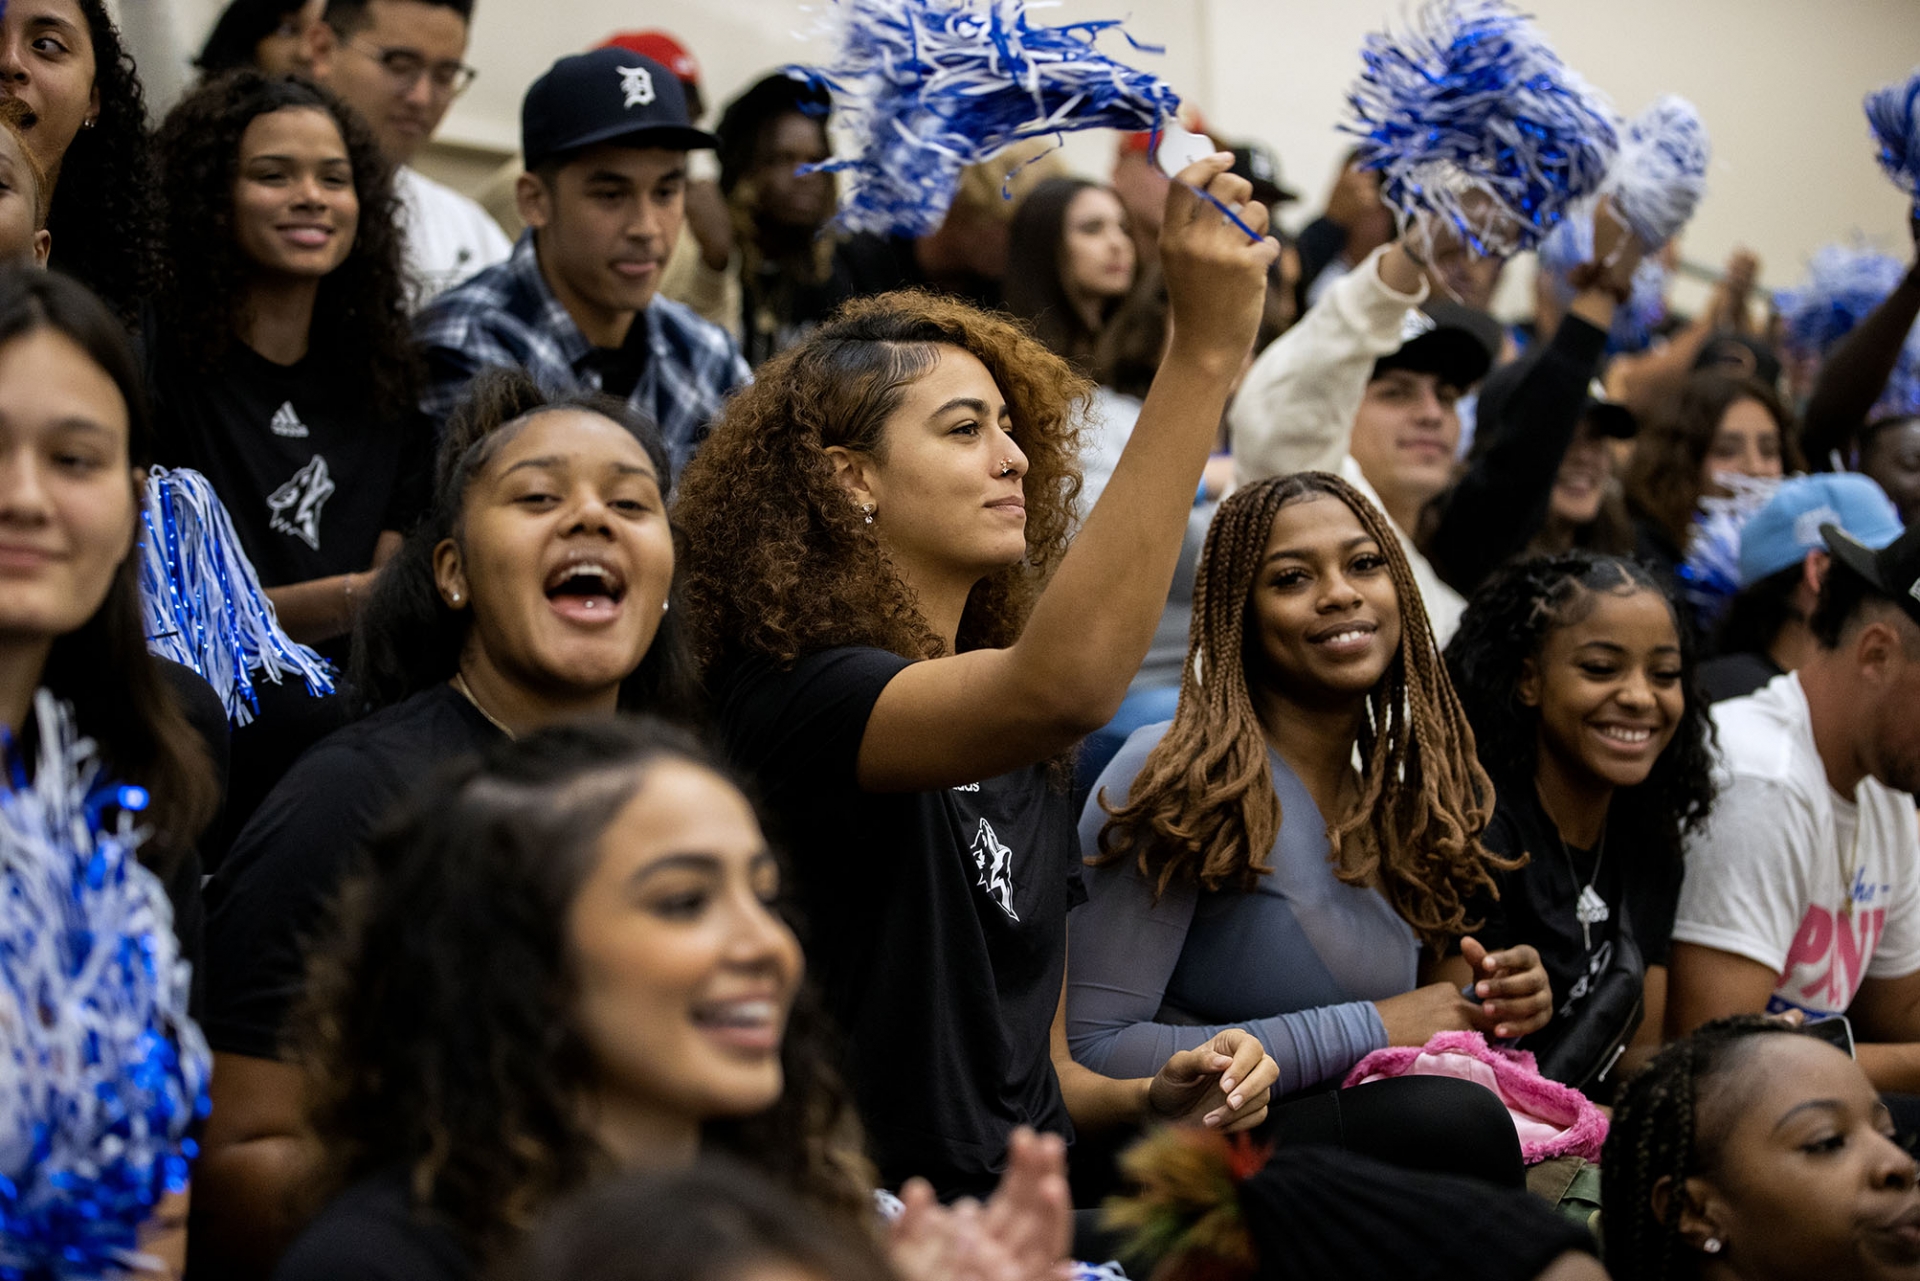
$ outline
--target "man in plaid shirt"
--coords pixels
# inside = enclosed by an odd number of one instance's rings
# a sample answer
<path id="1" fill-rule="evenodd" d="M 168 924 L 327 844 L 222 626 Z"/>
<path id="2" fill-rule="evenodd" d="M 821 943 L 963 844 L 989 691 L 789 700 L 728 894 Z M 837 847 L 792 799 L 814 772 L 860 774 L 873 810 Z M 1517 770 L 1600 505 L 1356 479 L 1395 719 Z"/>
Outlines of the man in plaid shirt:
<path id="1" fill-rule="evenodd" d="M 655 297 L 662 270 L 683 223 L 686 150 L 714 146 L 714 137 L 691 126 L 681 85 L 669 70 L 643 55 L 616 46 L 561 59 L 531 87 L 523 103 L 522 127 L 526 169 L 516 193 L 527 227 L 509 258 L 439 296 L 415 321 L 428 366 L 423 409 L 442 425 L 478 371 L 493 366 L 520 366 L 552 395 L 601 390 L 625 399 L 660 424 L 676 475 L 690 458 L 731 391 L 749 380 L 749 371 L 729 333 L 675 302 Z"/>

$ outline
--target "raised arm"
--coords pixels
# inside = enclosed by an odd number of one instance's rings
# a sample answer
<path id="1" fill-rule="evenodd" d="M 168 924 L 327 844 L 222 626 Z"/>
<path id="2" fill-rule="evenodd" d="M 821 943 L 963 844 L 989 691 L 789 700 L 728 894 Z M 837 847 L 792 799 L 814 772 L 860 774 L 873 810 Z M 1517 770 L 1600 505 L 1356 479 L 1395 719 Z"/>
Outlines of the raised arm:
<path id="1" fill-rule="evenodd" d="M 1920 314 L 1920 257 L 1889 296 L 1834 348 L 1824 361 L 1803 415 L 1801 444 L 1810 467 L 1816 471 L 1833 470 L 1835 453 L 1845 465 L 1855 438 L 1895 368 L 1902 348 Z M 1909 221 L 1917 244 L 1920 249 L 1920 213 L 1918 209 Z"/>
<path id="2" fill-rule="evenodd" d="M 1295 326 L 1275 340 L 1255 361 L 1232 404 L 1227 420 L 1239 483 L 1306 470 L 1337 471 L 1348 450 L 1353 424 L 1377 358 L 1399 349 L 1406 311 L 1424 301 L 1429 289 L 1422 271 L 1398 241 L 1380 248 L 1332 286 Z"/>
<path id="3" fill-rule="evenodd" d="M 1186 169 L 1170 189 L 1161 252 L 1172 311 L 1171 343 L 1108 486 L 1037 603 L 1018 642 L 1007 648 L 977 650 L 909 665 L 888 683 L 869 716 L 857 761 L 858 782 L 869 791 L 905 791 L 959 785 L 1048 759 L 1112 718 L 1151 641 L 1171 584 L 1193 499 L 1214 440 L 1228 388 L 1254 339 L 1264 298 L 1265 275 L 1279 248 L 1269 237 L 1253 241 L 1186 188 L 1200 186 L 1231 207 L 1255 230 L 1265 231 L 1266 213 L 1245 181 L 1226 173 L 1230 158 L 1221 152 Z"/>

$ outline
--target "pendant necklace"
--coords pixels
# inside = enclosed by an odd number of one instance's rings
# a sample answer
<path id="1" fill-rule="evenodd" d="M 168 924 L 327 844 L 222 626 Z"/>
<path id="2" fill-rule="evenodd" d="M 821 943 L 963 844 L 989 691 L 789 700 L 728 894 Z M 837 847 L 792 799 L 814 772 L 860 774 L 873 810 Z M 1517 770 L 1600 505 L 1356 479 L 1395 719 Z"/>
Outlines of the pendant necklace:
<path id="1" fill-rule="evenodd" d="M 1575 906 L 1575 916 L 1581 927 L 1585 949 L 1590 954 L 1592 950 L 1591 929 L 1592 925 L 1606 922 L 1610 917 L 1610 908 L 1594 888 L 1604 855 L 1605 828 L 1595 846 L 1595 861 L 1592 874 L 1582 886 L 1568 846 L 1563 837 L 1559 839 L 1574 884 L 1579 890 Z"/>

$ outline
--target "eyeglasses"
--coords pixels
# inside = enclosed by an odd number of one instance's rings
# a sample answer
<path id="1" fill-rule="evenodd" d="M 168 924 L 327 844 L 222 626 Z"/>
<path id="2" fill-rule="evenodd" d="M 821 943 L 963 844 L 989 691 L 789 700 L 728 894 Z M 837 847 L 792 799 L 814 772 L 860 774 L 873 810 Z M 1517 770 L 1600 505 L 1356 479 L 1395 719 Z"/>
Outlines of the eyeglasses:
<path id="1" fill-rule="evenodd" d="M 457 61 L 446 61 L 431 63 L 417 51 L 405 48 L 388 48 L 370 45 L 349 37 L 345 42 L 380 65 L 398 91 L 404 93 L 412 90 L 424 75 L 429 78 L 435 93 L 449 97 L 458 96 L 470 87 L 478 73 L 476 68 Z"/>

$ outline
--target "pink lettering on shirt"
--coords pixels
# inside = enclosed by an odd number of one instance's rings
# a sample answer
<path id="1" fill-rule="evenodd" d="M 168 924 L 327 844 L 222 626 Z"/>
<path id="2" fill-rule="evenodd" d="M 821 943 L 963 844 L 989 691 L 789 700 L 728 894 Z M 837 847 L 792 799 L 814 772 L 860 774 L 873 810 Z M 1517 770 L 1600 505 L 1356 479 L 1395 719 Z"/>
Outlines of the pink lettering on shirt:
<path id="1" fill-rule="evenodd" d="M 1782 1000 L 1790 989 L 1802 999 L 1786 1002 L 1819 1013 L 1844 1013 L 1857 991 L 1885 925 L 1885 908 L 1857 909 L 1851 914 L 1835 913 L 1822 905 L 1810 904 L 1792 943 L 1776 993 Z"/>

